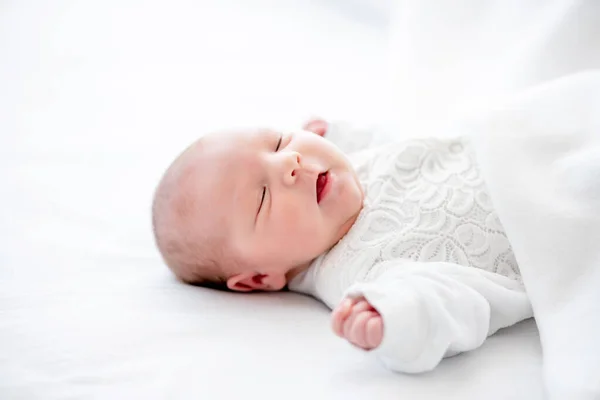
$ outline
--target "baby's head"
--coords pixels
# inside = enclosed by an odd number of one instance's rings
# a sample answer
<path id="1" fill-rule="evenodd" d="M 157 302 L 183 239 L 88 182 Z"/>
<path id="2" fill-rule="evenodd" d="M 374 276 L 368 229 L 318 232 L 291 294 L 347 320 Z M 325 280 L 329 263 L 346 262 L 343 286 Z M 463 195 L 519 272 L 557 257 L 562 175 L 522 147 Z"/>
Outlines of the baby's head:
<path id="1" fill-rule="evenodd" d="M 157 245 L 165 261 L 178 278 L 188 283 L 240 291 L 272 291 L 284 288 L 288 280 L 309 266 L 310 262 L 336 244 L 353 225 L 362 206 L 363 193 L 355 172 L 346 156 L 334 145 L 322 137 L 326 128 L 318 123 L 304 127 L 316 131 L 301 130 L 283 133 L 266 129 L 238 132 L 215 133 L 205 136 L 193 144 L 176 159 L 166 172 L 157 188 L 153 205 L 153 225 Z"/>

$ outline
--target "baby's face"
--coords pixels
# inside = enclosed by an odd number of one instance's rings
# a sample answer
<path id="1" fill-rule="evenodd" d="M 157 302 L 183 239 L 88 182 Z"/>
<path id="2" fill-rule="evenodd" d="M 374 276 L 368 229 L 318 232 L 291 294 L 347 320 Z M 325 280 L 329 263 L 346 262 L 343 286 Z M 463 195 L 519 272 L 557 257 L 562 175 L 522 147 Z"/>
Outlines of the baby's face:
<path id="1" fill-rule="evenodd" d="M 200 184 L 198 195 L 209 197 L 203 215 L 218 219 L 211 225 L 217 229 L 225 229 L 227 246 L 243 263 L 226 272 L 229 288 L 236 290 L 281 290 L 292 275 L 307 267 L 312 260 L 329 249 L 346 234 L 354 222 L 362 206 L 363 193 L 356 174 L 345 155 L 333 144 L 316 134 L 306 131 L 299 131 L 282 133 L 268 130 L 214 135 L 207 138 L 203 153 L 203 167 L 198 174 Z"/>

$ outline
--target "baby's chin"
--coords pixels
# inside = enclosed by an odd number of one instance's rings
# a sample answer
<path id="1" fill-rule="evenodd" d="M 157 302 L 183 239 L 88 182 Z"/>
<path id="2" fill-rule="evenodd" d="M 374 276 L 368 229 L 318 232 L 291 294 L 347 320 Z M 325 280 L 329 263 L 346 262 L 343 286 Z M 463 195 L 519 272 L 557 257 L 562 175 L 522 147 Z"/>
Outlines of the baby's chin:
<path id="1" fill-rule="evenodd" d="M 353 215 L 344 222 L 338 231 L 336 237 L 335 241 L 332 245 L 331 248 L 332 247 L 339 242 L 342 238 L 346 236 L 348 232 L 349 232 L 356 221 L 362 207 L 360 207 Z"/>
<path id="2" fill-rule="evenodd" d="M 339 226 L 332 238 L 328 244 L 326 251 L 328 251 L 347 235 L 354 225 L 363 207 L 363 199 L 362 190 L 359 197 L 357 193 L 357 198 L 354 205 L 350 209 L 348 215 Z"/>
<path id="3" fill-rule="evenodd" d="M 354 169 L 350 165 L 350 169 L 348 172 L 352 177 L 353 186 L 349 195 L 349 215 L 347 220 L 342 226 L 340 230 L 341 234 L 342 234 L 340 238 L 346 235 L 356 221 L 359 215 L 362 210 L 364 205 L 365 193 L 363 188 L 359 181 L 358 176 Z"/>

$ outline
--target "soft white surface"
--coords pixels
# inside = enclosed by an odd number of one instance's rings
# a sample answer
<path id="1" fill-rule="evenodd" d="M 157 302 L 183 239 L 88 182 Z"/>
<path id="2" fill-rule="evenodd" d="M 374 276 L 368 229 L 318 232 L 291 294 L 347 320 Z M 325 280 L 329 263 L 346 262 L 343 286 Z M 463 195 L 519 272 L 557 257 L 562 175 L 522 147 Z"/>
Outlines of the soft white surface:
<path id="1" fill-rule="evenodd" d="M 212 292 L 177 284 L 163 267 L 152 244 L 149 220 L 150 198 L 159 173 L 182 147 L 207 129 L 256 123 L 293 124 L 314 112 L 333 118 L 376 121 L 383 87 L 384 31 L 319 3 L 306 0 L 270 0 L 48 2 L 14 1 L 0 4 L 0 194 L 0 395 L 1 399 L 188 399 L 277 398 L 368 399 L 541 399 L 540 349 L 535 326 L 530 322 L 497 334 L 479 351 L 445 361 L 435 372 L 420 376 L 395 375 L 383 369 L 372 358 L 351 348 L 330 334 L 326 309 L 311 299 L 288 294 L 240 296 Z"/>

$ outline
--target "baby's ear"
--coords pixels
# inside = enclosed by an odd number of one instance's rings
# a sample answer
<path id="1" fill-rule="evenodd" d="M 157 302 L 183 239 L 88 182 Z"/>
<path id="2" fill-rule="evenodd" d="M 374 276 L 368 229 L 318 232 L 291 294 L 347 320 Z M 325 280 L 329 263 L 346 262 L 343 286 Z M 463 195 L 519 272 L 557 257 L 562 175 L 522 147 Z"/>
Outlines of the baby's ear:
<path id="1" fill-rule="evenodd" d="M 320 136 L 325 136 L 328 127 L 328 123 L 325 120 L 321 119 L 316 118 L 309 120 L 303 127 L 304 130 L 312 132 Z"/>
<path id="2" fill-rule="evenodd" d="M 230 290 L 235 291 L 241 292 L 264 291 L 269 290 L 269 285 L 268 276 L 256 273 L 243 273 L 230 277 L 227 281 L 227 286 Z"/>
<path id="3" fill-rule="evenodd" d="M 227 287 L 231 290 L 241 292 L 264 291 L 277 291 L 282 290 L 285 285 L 286 285 L 285 276 L 280 274 L 272 274 L 268 275 L 251 272 L 231 276 L 227 281 Z"/>

